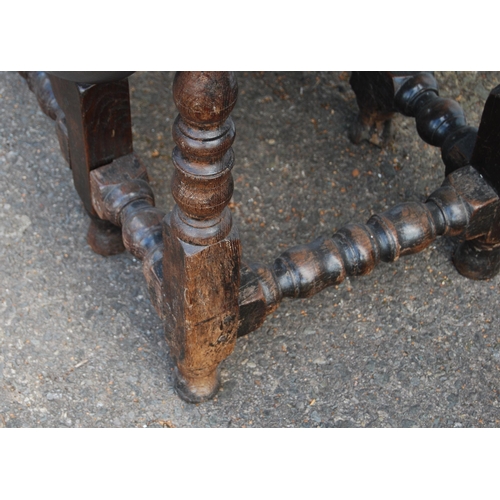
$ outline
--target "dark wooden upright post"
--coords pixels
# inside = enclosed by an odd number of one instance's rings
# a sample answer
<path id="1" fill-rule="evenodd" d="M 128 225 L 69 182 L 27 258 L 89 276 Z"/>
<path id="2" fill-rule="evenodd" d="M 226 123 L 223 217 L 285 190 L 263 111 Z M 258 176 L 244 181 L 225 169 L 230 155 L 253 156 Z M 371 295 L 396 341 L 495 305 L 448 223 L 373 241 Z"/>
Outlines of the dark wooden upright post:
<path id="1" fill-rule="evenodd" d="M 351 126 L 349 133 L 350 140 L 357 145 L 363 140 L 369 140 L 378 145 L 382 146 L 390 140 L 392 135 L 391 125 L 393 116 L 397 110 L 395 105 L 394 96 L 400 84 L 407 78 L 418 72 L 362 71 L 353 71 L 350 78 L 350 84 L 356 95 L 359 111 L 357 119 Z"/>
<path id="2" fill-rule="evenodd" d="M 102 255 L 111 255 L 124 251 L 120 228 L 98 217 L 92 205 L 90 186 L 90 171 L 110 163 L 116 159 L 133 152 L 132 142 L 131 121 L 128 80 L 124 79 L 107 83 L 89 84 L 80 84 L 50 75 L 50 79 L 55 97 L 65 116 L 68 138 L 69 160 L 76 189 L 82 200 L 85 208 L 91 219 L 87 240 L 93 250 Z"/>
<path id="3" fill-rule="evenodd" d="M 232 169 L 234 161 L 232 146 L 235 135 L 234 123 L 229 116 L 237 100 L 237 81 L 231 72 L 178 72 L 175 77 L 173 88 L 174 100 L 180 114 L 174 123 L 173 134 L 177 146 L 172 153 L 175 171 L 172 183 L 172 192 L 177 205 L 164 220 L 164 287 L 166 299 L 166 312 L 165 329 L 172 356 L 176 363 L 176 391 L 187 402 L 200 402 L 213 397 L 219 389 L 219 363 L 234 350 L 239 319 L 238 294 L 239 293 L 241 248 L 237 230 L 233 227 L 231 213 L 227 206 L 233 193 Z"/>
<path id="4" fill-rule="evenodd" d="M 484 108 L 479 129 L 477 134 L 477 138 L 470 162 L 473 167 L 488 181 L 498 195 L 500 195 L 500 85 L 491 91 Z M 454 265 L 462 275 L 474 279 L 488 279 L 497 275 L 500 271 L 500 212 L 497 211 L 496 216 L 491 218 L 490 230 L 487 234 L 479 238 L 465 241 L 458 246 L 453 258 Z"/>

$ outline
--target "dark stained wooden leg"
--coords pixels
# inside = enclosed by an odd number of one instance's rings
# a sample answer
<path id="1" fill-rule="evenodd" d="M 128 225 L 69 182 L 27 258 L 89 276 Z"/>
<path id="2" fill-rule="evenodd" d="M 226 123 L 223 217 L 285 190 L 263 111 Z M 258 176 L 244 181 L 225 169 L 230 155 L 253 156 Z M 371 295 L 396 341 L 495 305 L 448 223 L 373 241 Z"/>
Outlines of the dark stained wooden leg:
<path id="1" fill-rule="evenodd" d="M 392 118 L 396 110 L 394 98 L 399 83 L 416 72 L 356 72 L 351 73 L 350 84 L 355 93 L 359 109 L 357 120 L 352 124 L 349 134 L 350 140 L 357 145 L 363 140 L 367 140 L 378 146 L 384 146 L 392 137 Z"/>
<path id="2" fill-rule="evenodd" d="M 111 255 L 125 251 L 120 228 L 107 221 L 99 219 L 92 205 L 90 187 L 90 172 L 132 152 L 132 139 L 128 79 L 108 83 L 92 84 L 78 84 L 50 75 L 50 81 L 54 95 L 64 115 L 68 138 L 68 155 L 76 189 L 82 200 L 85 208 L 91 219 L 87 239 L 88 243 L 95 252 L 102 255 Z"/>
<path id="3" fill-rule="evenodd" d="M 233 191 L 232 169 L 234 161 L 232 146 L 235 135 L 234 125 L 229 115 L 236 102 L 237 84 L 234 75 L 228 72 L 178 72 L 175 77 L 173 89 L 174 99 L 180 114 L 174 124 L 173 135 L 177 146 L 172 153 L 175 171 L 172 183 L 172 193 L 177 204 L 174 209 L 164 220 L 164 287 L 166 299 L 165 332 L 176 367 L 176 390 L 184 400 L 194 403 L 206 400 L 214 396 L 219 388 L 219 364 L 234 350 L 239 320 L 238 300 L 240 277 L 240 243 L 237 230 L 233 227 L 231 213 L 227 206 Z"/>
<path id="4" fill-rule="evenodd" d="M 350 83 L 355 92 L 360 110 L 357 121 L 352 125 L 350 136 L 351 142 L 358 143 L 363 139 L 382 147 L 390 137 L 384 134 L 394 113 L 398 112 L 416 119 L 417 131 L 422 139 L 429 144 L 440 147 L 446 175 L 469 164 L 477 136 L 477 128 L 466 125 L 464 111 L 455 100 L 439 97 L 438 85 L 432 73 L 427 72 L 352 72 Z"/>
<path id="5" fill-rule="evenodd" d="M 415 118 L 417 132 L 423 141 L 431 145 L 441 148 L 441 153 L 445 169 L 446 176 L 463 167 L 470 165 L 471 158 L 477 135 L 477 128 L 467 125 L 465 114 L 459 103 L 449 98 L 439 97 L 438 85 L 432 73 L 422 72 L 409 77 L 395 85 L 396 90 L 395 99 L 396 109 L 401 113 Z"/>
<path id="6" fill-rule="evenodd" d="M 500 195 L 500 85 L 492 90 L 485 105 L 471 161 L 472 166 L 484 177 L 495 190 Z M 491 219 L 490 230 L 488 234 L 479 238 L 461 243 L 454 254 L 453 261 L 457 269 L 462 275 L 476 280 L 492 278 L 500 272 L 500 213 Z"/>

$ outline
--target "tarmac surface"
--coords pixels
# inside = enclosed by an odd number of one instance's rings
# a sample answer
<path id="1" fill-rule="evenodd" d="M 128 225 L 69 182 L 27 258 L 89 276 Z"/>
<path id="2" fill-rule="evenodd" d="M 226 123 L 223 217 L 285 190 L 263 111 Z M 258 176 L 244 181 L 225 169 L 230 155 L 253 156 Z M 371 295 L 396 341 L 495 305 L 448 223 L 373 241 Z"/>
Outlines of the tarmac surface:
<path id="1" fill-rule="evenodd" d="M 0 73 L 0 427 L 497 427 L 500 423 L 500 311 L 499 278 L 477 283 L 458 275 L 450 260 L 456 241 L 444 237 L 418 255 L 406 257 L 393 264 L 381 264 L 371 275 L 346 281 L 309 299 L 284 302 L 259 330 L 239 340 L 233 353 L 222 365 L 223 388 L 214 400 L 195 406 L 181 401 L 173 391 L 172 366 L 160 321 L 149 301 L 140 263 L 128 253 L 106 258 L 94 254 L 85 242 L 88 221 L 72 184 L 72 175 L 60 153 L 53 122 L 42 113 L 23 79 L 16 73 Z M 395 141 L 384 149 L 374 144 L 351 145 L 346 134 L 358 108 L 346 72 L 238 73 L 240 96 L 233 115 L 236 125 L 233 214 L 240 231 L 245 260 L 269 263 L 287 248 L 333 232 L 347 222 L 366 222 L 370 216 L 403 201 L 422 201 L 443 182 L 444 171 L 439 150 L 423 143 L 416 133 L 414 120 L 398 116 L 394 121 Z M 135 149 L 148 168 L 159 208 L 172 209 L 170 191 L 172 141 L 170 130 L 177 113 L 171 99 L 172 73 L 140 73 L 130 77 Z M 500 82 L 500 72 L 436 72 L 442 95 L 459 100 L 470 123 L 478 126 L 484 102 L 490 90 Z"/>

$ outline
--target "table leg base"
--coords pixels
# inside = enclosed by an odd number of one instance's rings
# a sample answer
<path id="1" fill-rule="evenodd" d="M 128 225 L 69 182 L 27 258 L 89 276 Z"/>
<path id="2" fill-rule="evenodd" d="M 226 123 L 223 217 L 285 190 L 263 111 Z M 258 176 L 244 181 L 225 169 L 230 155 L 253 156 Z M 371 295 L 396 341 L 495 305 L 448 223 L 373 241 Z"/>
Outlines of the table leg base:
<path id="1" fill-rule="evenodd" d="M 121 228 L 116 226 L 108 221 L 99 219 L 91 218 L 87 234 L 87 242 L 93 251 L 98 254 L 104 256 L 110 256 L 119 254 L 125 251 L 125 247 L 123 243 Z"/>
<path id="2" fill-rule="evenodd" d="M 213 398 L 219 390 L 221 384 L 219 370 L 217 369 L 208 376 L 188 379 L 183 376 L 177 367 L 175 369 L 175 379 L 174 386 L 176 392 L 180 398 L 189 403 L 199 403 L 207 401 Z"/>
<path id="3" fill-rule="evenodd" d="M 500 271 L 500 245 L 495 245 L 488 246 L 479 244 L 473 240 L 460 243 L 457 248 L 453 257 L 453 262 L 459 273 L 468 278 L 476 280 L 481 280 L 490 279 L 496 276 Z"/>

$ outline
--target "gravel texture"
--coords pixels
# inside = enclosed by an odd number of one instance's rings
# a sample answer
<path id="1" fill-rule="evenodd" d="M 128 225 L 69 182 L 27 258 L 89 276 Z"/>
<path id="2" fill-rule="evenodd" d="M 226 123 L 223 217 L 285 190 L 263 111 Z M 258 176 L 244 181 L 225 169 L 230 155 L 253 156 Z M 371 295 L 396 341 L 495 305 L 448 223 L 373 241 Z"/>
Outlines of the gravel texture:
<path id="1" fill-rule="evenodd" d="M 450 260 L 456 241 L 444 237 L 420 254 L 379 266 L 370 276 L 348 280 L 309 299 L 285 302 L 261 329 L 238 341 L 235 351 L 222 365 L 223 388 L 215 400 L 195 406 L 182 402 L 173 391 L 172 365 L 159 320 L 149 302 L 140 263 L 129 254 L 106 258 L 93 254 L 85 240 L 88 221 L 72 184 L 71 172 L 60 155 L 53 122 L 42 113 L 22 78 L 15 73 L 0 73 L 0 427 L 497 427 L 500 422 L 500 385 L 499 278 L 475 283 L 457 274 Z M 383 150 L 374 144 L 351 145 L 346 133 L 358 110 L 346 73 L 239 73 L 240 98 L 233 115 L 236 128 L 233 210 L 247 261 L 271 262 L 283 249 L 332 232 L 350 221 L 365 222 L 370 215 L 405 200 L 423 200 L 442 182 L 444 169 L 438 151 L 419 140 L 413 120 L 398 116 L 394 121 L 395 141 Z M 173 206 L 168 186 L 172 171 L 170 156 L 173 146 L 170 131 L 176 113 L 171 97 L 172 73 L 137 73 L 130 78 L 135 147 L 149 170 L 159 206 L 167 211 Z M 487 93 L 500 81 L 500 72 L 436 72 L 442 94 L 459 100 L 470 123 L 478 125 Z"/>

